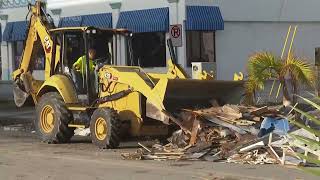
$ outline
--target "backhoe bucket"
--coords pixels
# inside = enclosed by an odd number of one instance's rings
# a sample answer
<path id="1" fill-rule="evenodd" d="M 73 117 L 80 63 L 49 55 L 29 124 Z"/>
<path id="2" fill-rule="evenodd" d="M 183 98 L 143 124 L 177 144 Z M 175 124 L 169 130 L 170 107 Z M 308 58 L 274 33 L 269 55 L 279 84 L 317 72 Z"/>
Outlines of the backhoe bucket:
<path id="1" fill-rule="evenodd" d="M 208 107 L 212 106 L 211 102 L 216 101 L 219 105 L 226 104 L 239 104 L 241 98 L 244 93 L 244 83 L 240 81 L 226 81 L 204 80 L 180 79 L 173 79 L 168 81 L 167 87 L 164 100 L 164 104 L 167 110 L 174 112 L 180 109 L 201 108 Z"/>
<path id="2" fill-rule="evenodd" d="M 22 90 L 19 85 L 15 82 L 13 84 L 13 89 L 14 101 L 17 107 L 22 107 L 26 102 L 29 96 L 29 94 Z"/>

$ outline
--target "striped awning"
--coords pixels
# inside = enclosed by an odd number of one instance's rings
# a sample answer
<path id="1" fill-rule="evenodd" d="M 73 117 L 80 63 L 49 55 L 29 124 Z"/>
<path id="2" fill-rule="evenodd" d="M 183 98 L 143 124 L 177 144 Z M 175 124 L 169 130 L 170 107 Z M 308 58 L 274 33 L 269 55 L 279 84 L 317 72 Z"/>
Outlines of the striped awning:
<path id="1" fill-rule="evenodd" d="M 26 38 L 26 34 L 28 23 L 27 21 L 20 21 L 16 22 L 8 22 L 6 25 L 3 35 L 3 41 L 24 41 Z"/>
<path id="2" fill-rule="evenodd" d="M 65 17 L 61 18 L 59 22 L 59 27 L 74 27 L 89 26 L 93 26 L 101 28 L 112 28 L 112 14 L 110 13 L 103 13 L 99 14 L 95 14 L 79 16 Z"/>
<path id="3" fill-rule="evenodd" d="M 7 22 L 2 36 L 2 40 L 5 41 L 10 41 L 11 37 L 12 30 L 13 26 L 13 22 L 8 22 L 8 24 Z"/>
<path id="4" fill-rule="evenodd" d="M 224 28 L 224 21 L 221 14 L 219 7 L 213 6 L 187 6 L 186 9 L 186 13 L 187 17 L 186 18 L 186 22 L 185 26 L 187 31 L 208 31 L 223 30 Z"/>
<path id="5" fill-rule="evenodd" d="M 143 10 L 129 11 L 121 12 L 119 18 L 117 25 L 117 28 L 124 28 L 136 33 L 151 32 L 167 32 L 169 28 L 169 8 L 158 8 L 154 9 L 147 9 Z"/>
<path id="6" fill-rule="evenodd" d="M 81 16 L 83 17 L 82 26 L 92 26 L 102 28 L 112 28 L 112 13 L 103 13 L 101 14 L 96 14 Z"/>
<path id="7" fill-rule="evenodd" d="M 82 23 L 82 16 L 73 16 L 69 17 L 64 17 L 60 19 L 59 23 L 59 27 L 80 27 Z"/>
<path id="8" fill-rule="evenodd" d="M 11 40 L 12 41 L 22 41 L 26 40 L 26 34 L 28 23 L 27 21 L 21 21 L 17 22 L 14 22 L 12 31 Z"/>

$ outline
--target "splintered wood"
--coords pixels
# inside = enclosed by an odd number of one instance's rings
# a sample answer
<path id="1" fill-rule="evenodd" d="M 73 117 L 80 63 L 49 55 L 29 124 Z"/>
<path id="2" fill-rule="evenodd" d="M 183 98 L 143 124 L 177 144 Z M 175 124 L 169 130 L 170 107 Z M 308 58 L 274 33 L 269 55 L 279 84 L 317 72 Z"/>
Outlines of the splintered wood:
<path id="1" fill-rule="evenodd" d="M 151 148 L 147 147 L 140 143 L 139 144 L 142 148 L 138 152 L 130 154 L 126 153 L 121 156 L 125 159 L 166 160 L 198 160 L 217 161 L 222 159 L 226 159 L 237 152 L 237 149 L 256 139 L 257 132 L 260 126 L 260 122 L 265 114 L 275 113 L 267 107 L 260 108 L 232 105 L 225 105 L 221 107 L 217 106 L 205 109 L 189 110 L 183 109 L 176 117 L 165 112 L 172 121 L 180 127 L 180 129 L 173 133 L 171 137 L 167 140 L 171 143 L 164 145 L 156 144 Z M 270 163 L 271 161 L 264 162 L 263 160 L 259 161 L 259 158 L 266 155 L 259 155 L 255 154 L 252 159 L 258 159 L 258 163 Z M 233 160 L 229 159 L 229 161 L 235 161 L 233 158 Z"/>
<path id="2" fill-rule="evenodd" d="M 233 105 L 224 105 L 226 106 L 218 107 L 211 107 L 211 108 L 192 111 L 193 112 L 201 116 L 209 118 L 213 118 L 221 120 L 231 124 L 242 125 L 246 126 L 247 125 L 253 125 L 257 122 L 260 122 L 260 117 L 264 115 L 266 113 L 270 111 L 267 107 L 257 108 L 253 107 L 249 107 Z"/>

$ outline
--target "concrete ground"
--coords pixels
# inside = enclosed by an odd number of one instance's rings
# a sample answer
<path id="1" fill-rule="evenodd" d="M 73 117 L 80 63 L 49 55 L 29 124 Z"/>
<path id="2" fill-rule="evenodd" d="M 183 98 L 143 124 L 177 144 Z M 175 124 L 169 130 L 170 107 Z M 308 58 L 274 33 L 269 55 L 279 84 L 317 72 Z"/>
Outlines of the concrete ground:
<path id="1" fill-rule="evenodd" d="M 4 122 L 0 131 L 0 179 L 13 180 L 55 180 L 69 179 L 84 180 L 95 179 L 93 180 L 114 179 L 125 180 L 130 179 L 134 180 L 137 179 L 141 180 L 146 179 L 158 180 L 181 179 L 227 179 L 231 180 L 246 179 L 320 179 L 317 177 L 294 168 L 290 168 L 277 165 L 244 165 L 195 161 L 134 161 L 122 160 L 120 156 L 121 152 L 133 152 L 137 150 L 136 142 L 128 142 L 122 143 L 120 148 L 116 150 L 101 150 L 92 145 L 89 138 L 85 138 L 75 137 L 70 144 L 46 144 L 39 142 L 36 136 L 27 129 L 15 131 L 15 128 L 3 128 L 3 126 L 7 127 L 11 124 L 28 124 L 34 118 L 32 109 L 22 109 L 18 110 L 8 105 L 0 105 L 0 122 Z"/>

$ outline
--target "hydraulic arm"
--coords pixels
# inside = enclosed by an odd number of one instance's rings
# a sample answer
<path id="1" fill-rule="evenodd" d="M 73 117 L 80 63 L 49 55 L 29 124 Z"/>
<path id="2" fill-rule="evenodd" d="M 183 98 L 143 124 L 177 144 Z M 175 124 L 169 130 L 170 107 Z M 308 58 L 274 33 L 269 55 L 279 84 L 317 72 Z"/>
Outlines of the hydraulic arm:
<path id="1" fill-rule="evenodd" d="M 49 16 L 45 11 L 45 3 L 41 1 L 36 1 L 36 5 L 28 5 L 29 11 L 28 15 L 31 14 L 29 18 L 27 32 L 27 36 L 24 48 L 21 59 L 20 66 L 17 70 L 13 72 L 14 88 L 14 95 L 17 106 L 22 106 L 30 95 L 33 99 L 35 103 L 37 100 L 35 95 L 36 95 L 38 89 L 41 85 L 42 81 L 35 81 L 31 75 L 35 65 L 35 61 L 39 54 L 43 53 L 45 57 L 45 79 L 49 78 L 52 71 L 51 67 L 54 61 L 53 50 L 53 41 L 51 35 L 50 37 L 49 29 L 54 28 L 54 25 Z"/>

